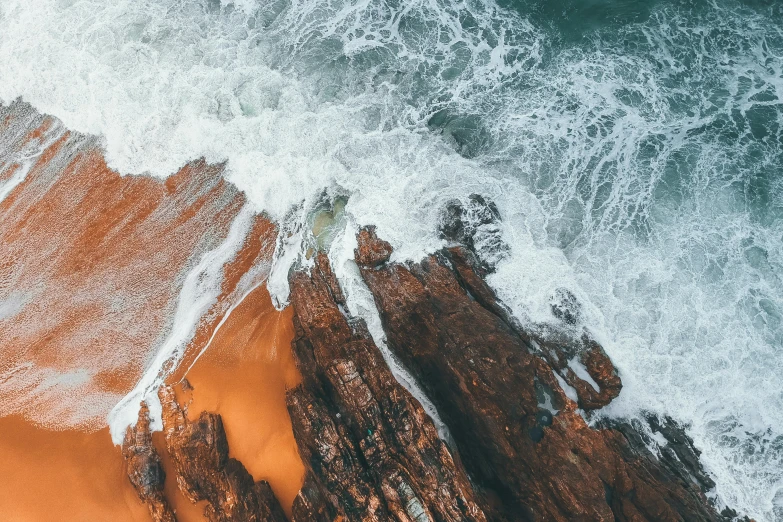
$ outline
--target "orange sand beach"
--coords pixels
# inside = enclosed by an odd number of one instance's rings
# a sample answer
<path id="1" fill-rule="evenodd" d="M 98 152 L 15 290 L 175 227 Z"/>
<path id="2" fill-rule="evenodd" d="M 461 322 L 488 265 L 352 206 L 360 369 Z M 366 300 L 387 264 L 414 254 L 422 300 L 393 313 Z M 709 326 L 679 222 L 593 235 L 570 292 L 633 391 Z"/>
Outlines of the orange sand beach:
<path id="1" fill-rule="evenodd" d="M 121 176 L 107 166 L 96 139 L 67 131 L 60 123 L 18 102 L 0 109 L 0 196 L 7 181 L 17 179 L 0 201 L 0 372 L 0 507 L 4 520 L 127 521 L 149 520 L 149 514 L 125 476 L 120 449 L 112 444 L 105 422 L 108 411 L 133 387 L 169 328 L 183 276 L 200 256 L 221 241 L 245 201 L 243 196 L 221 178 L 221 167 L 196 161 L 165 181 L 145 176 Z M 290 311 L 276 312 L 261 279 L 253 292 L 238 295 L 241 276 L 267 262 L 274 246 L 275 228 L 258 216 L 241 248 L 223 269 L 222 295 L 199 324 L 174 381 L 186 376 L 195 389 L 181 399 L 189 402 L 190 416 L 207 409 L 223 415 L 232 456 L 242 461 L 256 480 L 267 479 L 287 511 L 301 485 L 303 472 L 285 406 L 285 388 L 296 385 L 299 377 L 289 351 L 293 330 Z M 203 506 L 192 506 L 177 492 L 172 472 L 168 475 L 166 492 L 181 521 L 200 520 Z M 160 433 L 155 442 L 163 450 Z"/>

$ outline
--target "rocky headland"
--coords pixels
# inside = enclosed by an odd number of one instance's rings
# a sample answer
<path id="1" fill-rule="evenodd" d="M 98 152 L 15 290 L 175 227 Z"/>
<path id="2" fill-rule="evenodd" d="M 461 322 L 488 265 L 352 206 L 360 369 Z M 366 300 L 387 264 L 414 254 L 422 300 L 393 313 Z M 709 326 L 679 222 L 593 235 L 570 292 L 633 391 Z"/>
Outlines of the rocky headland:
<path id="1" fill-rule="evenodd" d="M 392 247 L 368 227 L 359 231 L 355 261 L 380 315 L 386 346 L 379 348 L 362 320 L 351 315 L 341 287 L 324 252 L 313 252 L 312 267 L 290 273 L 290 308 L 276 316 L 262 286 L 243 297 L 219 333 L 218 324 L 243 277 L 271 256 L 275 227 L 257 215 L 224 271 L 217 304 L 197 331 L 183 373 L 214 338 L 211 348 L 248 345 L 262 353 L 268 338 L 282 339 L 288 359 L 257 359 L 253 366 L 235 349 L 231 365 L 224 358 L 200 372 L 197 395 L 219 365 L 224 373 L 210 384 L 215 387 L 230 379 L 252 385 L 212 399 L 221 413 L 178 396 L 174 380 L 159 390 L 164 432 L 152 433 L 148 407 L 143 404 L 136 425 L 128 429 L 122 445 L 127 489 L 141 500 L 128 510 L 133 521 L 140 512 L 155 521 L 191 520 L 193 510 L 209 521 L 585 521 L 728 521 L 738 518 L 729 510 L 718 512 L 705 494 L 715 485 L 700 466 L 698 449 L 673 419 L 649 416 L 644 420 L 590 422 L 591 413 L 609 404 L 622 391 L 621 377 L 600 344 L 580 327 L 580 304 L 566 289 L 553 296 L 552 311 L 568 334 L 542 336 L 523 327 L 489 287 L 485 278 L 508 252 L 499 235 L 499 211 L 477 194 L 444 209 L 441 232 L 448 246 L 416 263 L 392 263 Z M 19 102 L 0 110 L 1 182 L 14 185 L 0 207 L 6 225 L 1 245 L 16 282 L 62 289 L 52 307 L 71 311 L 66 327 L 41 333 L 49 313 L 45 308 L 27 310 L 16 319 L 35 327 L 7 337 L 7 365 L 29 344 L 41 366 L 68 369 L 74 360 L 59 360 L 62 353 L 77 354 L 80 366 L 94 359 L 111 361 L 115 351 L 134 355 L 145 336 L 104 337 L 95 350 L 76 350 L 79 331 L 94 331 L 120 303 L 110 299 L 122 288 L 145 297 L 124 304 L 144 336 L 160 331 L 164 315 L 175 295 L 171 281 L 186 270 L 190 258 L 203 253 L 227 233 L 245 201 L 220 175 L 220 169 L 198 161 L 164 183 L 144 177 L 121 177 L 106 166 L 96 140 L 65 130 L 58 122 Z M 122 358 L 120 367 L 97 373 L 102 388 L 125 393 L 142 371 L 142 357 Z M 278 427 L 263 436 L 277 442 L 256 453 L 247 439 L 261 436 L 260 424 L 236 420 L 274 406 L 280 410 L 262 421 Z M 27 437 L 37 449 L 51 439 L 12 420 L 18 434 L 5 455 L 18 455 Z M 381 348 L 387 348 L 417 383 L 415 394 L 398 381 Z M 96 456 L 90 477 L 104 486 L 112 475 L 112 468 Z M 60 265 L 41 271 L 34 261 L 36 251 L 56 251 Z M 270 373 L 256 381 L 251 374 L 267 366 L 288 374 L 260 392 Z M 87 464 L 70 462 L 62 477 L 76 476 Z M 260 460 L 292 470 L 273 476 Z M 100 492 L 107 504 L 124 502 L 124 491 L 112 496 Z M 71 303 L 73 295 L 92 296 L 94 302 Z M 431 403 L 437 411 L 437 423 L 421 403 Z M 76 431 L 63 440 L 87 444 Z M 45 454 L 34 469 L 43 469 L 52 460 Z M 269 397 L 239 404 L 255 392 Z M 96 331 L 115 331 L 116 323 L 107 323 Z M 138 273 L 148 274 L 140 288 Z M 180 389 L 188 382 L 178 373 Z"/>
<path id="2" fill-rule="evenodd" d="M 414 264 L 390 263 L 392 248 L 369 228 L 360 230 L 355 258 L 364 282 L 373 294 L 390 350 L 415 378 L 449 430 L 448 442 L 442 438 L 418 399 L 397 381 L 363 321 L 349 314 L 344 295 L 324 253 L 316 253 L 312 269 L 292 272 L 290 279 L 295 336 L 291 347 L 303 381 L 288 392 L 286 400 L 298 449 L 306 471 L 304 483 L 290 510 L 293 521 L 635 521 L 728 521 L 737 518 L 729 509 L 719 513 L 704 494 L 714 485 L 699 465 L 698 451 L 676 421 L 649 416 L 647 424 L 615 421 L 592 426 L 584 418 L 613 400 L 623 387 L 617 371 L 601 346 L 586 333 L 567 341 L 549 342 L 520 327 L 484 280 L 492 265 L 479 259 L 463 231 L 443 226 L 451 246 Z M 196 422 L 188 422 L 170 388 L 161 389 L 167 449 L 175 462 L 178 488 L 192 501 L 208 500 L 205 515 L 209 521 L 285 520 L 280 506 L 266 483 L 253 481 L 240 462 L 230 458 L 220 416 L 203 412 Z M 147 448 L 143 417 L 124 444 L 129 476 L 155 520 L 172 520 L 160 493 L 161 474 L 156 454 Z M 556 311 L 566 324 L 580 311 L 572 296 L 564 295 Z M 652 446 L 652 432 L 667 442 Z"/>

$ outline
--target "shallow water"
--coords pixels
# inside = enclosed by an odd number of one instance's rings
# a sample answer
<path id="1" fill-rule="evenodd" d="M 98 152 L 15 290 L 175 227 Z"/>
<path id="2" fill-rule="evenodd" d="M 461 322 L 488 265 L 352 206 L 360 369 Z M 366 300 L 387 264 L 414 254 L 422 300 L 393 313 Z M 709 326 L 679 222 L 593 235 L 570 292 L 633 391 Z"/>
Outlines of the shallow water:
<path id="1" fill-rule="evenodd" d="M 448 200 L 479 192 L 496 200 L 504 220 L 503 236 L 511 248 L 490 282 L 528 325 L 558 325 L 548 305 L 558 287 L 567 287 L 584 305 L 583 323 L 601 340 L 622 373 L 626 389 L 606 414 L 631 416 L 643 408 L 672 415 L 686 424 L 717 484 L 716 497 L 762 521 L 783 517 L 783 327 L 783 275 L 783 13 L 779 2 L 751 0 L 631 2 L 627 0 L 493 1 L 424 0 L 411 2 L 365 0 L 191 1 L 157 0 L 105 3 L 83 0 L 4 1 L 0 9 L 0 99 L 8 102 L 19 96 L 73 128 L 102 136 L 110 166 L 126 174 L 170 175 L 188 161 L 203 156 L 213 163 L 227 160 L 225 176 L 246 194 L 252 206 L 279 221 L 290 236 L 279 243 L 269 285 L 278 303 L 285 303 L 287 266 L 305 249 L 303 226 L 325 200 L 346 196 L 344 233 L 337 233 L 331 247 L 343 279 L 351 278 L 350 247 L 356 225 L 373 223 L 397 249 L 397 259 L 416 258 L 439 247 L 438 214 Z"/>

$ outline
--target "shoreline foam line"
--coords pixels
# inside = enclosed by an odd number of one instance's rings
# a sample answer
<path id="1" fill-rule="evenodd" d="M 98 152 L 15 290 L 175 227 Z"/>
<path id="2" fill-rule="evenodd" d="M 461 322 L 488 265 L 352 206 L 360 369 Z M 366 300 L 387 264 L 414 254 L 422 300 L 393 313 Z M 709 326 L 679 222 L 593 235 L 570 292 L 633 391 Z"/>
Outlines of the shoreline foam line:
<path id="1" fill-rule="evenodd" d="M 244 302 L 247 297 L 266 282 L 267 278 L 265 275 L 260 282 L 259 281 L 243 293 L 239 300 L 230 306 L 221 319 L 213 331 L 208 341 L 195 357 L 183 374 L 182 378 L 177 381 L 180 384 L 193 367 L 209 348 L 222 327 L 227 321 L 236 308 L 240 306 Z"/>
<path id="2" fill-rule="evenodd" d="M 200 320 L 216 302 L 220 294 L 224 265 L 236 256 L 252 228 L 254 213 L 249 205 L 244 205 L 236 216 L 224 241 L 214 249 L 205 253 L 193 269 L 187 274 L 179 295 L 171 331 L 136 385 L 110 412 L 108 418 L 112 439 L 115 444 L 121 444 L 127 427 L 135 424 L 141 402 L 146 402 L 150 410 L 151 430 L 158 431 L 162 429 L 161 408 L 157 395 L 157 389 L 163 382 L 167 373 L 174 370 L 183 356 L 188 343 L 196 333 Z"/>

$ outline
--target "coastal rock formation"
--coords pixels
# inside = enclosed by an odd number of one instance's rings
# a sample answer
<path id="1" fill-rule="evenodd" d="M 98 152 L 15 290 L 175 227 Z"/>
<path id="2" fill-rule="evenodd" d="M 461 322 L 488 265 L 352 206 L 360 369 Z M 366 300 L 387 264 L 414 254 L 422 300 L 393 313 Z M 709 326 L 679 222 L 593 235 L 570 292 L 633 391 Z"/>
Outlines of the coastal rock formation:
<path id="1" fill-rule="evenodd" d="M 317 253 L 311 270 L 294 272 L 290 278 L 294 333 L 292 350 L 303 381 L 287 393 L 286 401 L 306 477 L 292 508 L 293 522 L 374 521 L 422 522 L 427 521 L 727 521 L 737 516 L 730 509 L 718 514 L 703 493 L 714 485 L 699 465 L 697 449 L 674 419 L 650 417 L 647 423 L 606 421 L 596 428 L 588 426 L 580 409 L 600 408 L 617 396 L 623 383 L 601 346 L 586 334 L 570 342 L 544 340 L 524 330 L 485 282 L 486 269 L 467 247 L 453 246 L 414 264 L 389 263 L 393 248 L 378 238 L 371 227 L 360 231 L 356 258 L 361 274 L 375 299 L 390 349 L 414 376 L 448 427 L 456 447 L 447 446 L 418 400 L 398 382 L 362 320 L 350 316 L 345 297 L 324 253 Z M 255 482 L 241 463 L 230 457 L 221 416 L 205 412 L 191 422 L 179 405 L 171 387 L 160 389 L 166 445 L 176 473 L 178 487 L 191 502 L 207 500 L 206 516 L 211 522 L 287 520 L 267 482 Z M 145 408 L 136 427 L 128 431 L 123 449 L 131 482 L 157 522 L 176 520 L 162 493 L 164 475 L 149 436 L 149 422 Z M 666 439 L 656 454 L 651 453 L 652 437 Z"/>
<path id="2" fill-rule="evenodd" d="M 502 240 L 500 212 L 495 203 L 478 194 L 471 194 L 465 203 L 458 200 L 451 201 L 446 207 L 441 217 L 440 233 L 443 238 L 449 241 L 458 243 L 465 246 L 472 251 L 481 254 L 482 267 L 487 270 L 492 271 L 497 263 L 507 256 L 510 248 Z"/>
<path id="3" fill-rule="evenodd" d="M 471 485 L 462 467 L 439 437 L 435 426 L 417 400 L 398 383 L 369 334 L 364 323 L 347 315 L 343 295 L 324 254 L 320 252 L 310 273 L 298 272 L 291 277 L 291 295 L 296 333 L 293 349 L 303 376 L 302 384 L 288 393 L 288 405 L 301 456 L 309 470 L 305 485 L 294 505 L 294 520 L 429 521 L 486 521 L 485 515 L 475 502 Z M 392 252 L 383 245 L 366 244 L 370 248 L 362 253 L 366 262 L 374 264 Z"/>
<path id="4" fill-rule="evenodd" d="M 497 232 L 498 212 L 494 204 L 477 195 L 471 195 L 468 207 L 455 204 L 447 208 L 442 227 L 442 234 L 447 239 L 461 243 L 460 246 L 448 248 L 444 254 L 458 281 L 480 305 L 498 317 L 516 333 L 529 350 L 545 360 L 577 394 L 579 407 L 585 410 L 592 410 L 607 406 L 620 392 L 623 386 L 616 369 L 600 345 L 584 333 L 578 341 L 557 342 L 545 339 L 525 330 L 500 301 L 486 283 L 485 278 L 492 269 L 492 264 L 479 259 L 474 238 L 477 233 L 477 225 Z M 580 306 L 575 296 L 565 289 L 559 289 L 552 304 L 553 315 L 562 320 L 566 327 L 574 329 L 580 316 Z M 377 266 L 363 261 L 362 252 L 374 249 L 388 251 L 387 261 L 392 252 L 389 244 L 374 237 L 372 229 L 365 229 L 360 232 L 359 247 L 356 258 L 359 265 L 364 267 Z M 502 245 L 498 234 L 493 243 Z M 504 252 L 504 248 L 498 247 L 492 251 Z"/>
<path id="5" fill-rule="evenodd" d="M 208 502 L 204 515 L 211 522 L 283 522 L 287 520 L 283 511 L 267 482 L 254 482 L 252 477 L 240 462 L 228 456 L 229 449 L 221 417 L 213 413 L 203 412 L 196 421 L 189 421 L 177 402 L 172 388 L 164 385 L 158 393 L 163 407 L 163 421 L 167 450 L 172 459 L 177 475 L 177 483 L 181 492 L 193 503 L 203 500 Z"/>
<path id="6" fill-rule="evenodd" d="M 582 346 L 567 347 L 547 357 L 547 348 L 512 322 L 481 276 L 468 251 L 458 246 L 409 265 L 388 263 L 391 248 L 370 229 L 361 230 L 356 257 L 363 277 L 374 296 L 390 348 L 416 377 L 451 430 L 466 468 L 477 486 L 488 520 L 720 521 L 721 517 L 709 504 L 697 482 L 674 473 L 643 446 L 632 444 L 623 432 L 612 429 L 591 429 L 577 410 L 577 405 L 566 396 L 553 370 L 563 370 L 565 356 L 579 353 L 588 373 L 607 394 L 578 388 L 580 403 L 598 406 L 617 394 L 621 385 L 610 361 L 597 344 L 585 338 Z"/>
<path id="7" fill-rule="evenodd" d="M 175 522 L 176 518 L 164 495 L 165 474 L 160 457 L 153 445 L 150 429 L 149 411 L 146 404 L 142 404 L 137 424 L 127 430 L 122 446 L 122 452 L 126 462 L 128 476 L 139 497 L 148 507 L 153 520 L 157 522 Z"/>

